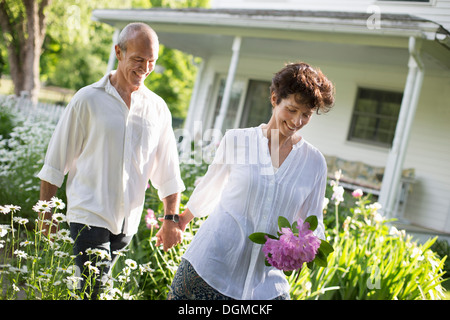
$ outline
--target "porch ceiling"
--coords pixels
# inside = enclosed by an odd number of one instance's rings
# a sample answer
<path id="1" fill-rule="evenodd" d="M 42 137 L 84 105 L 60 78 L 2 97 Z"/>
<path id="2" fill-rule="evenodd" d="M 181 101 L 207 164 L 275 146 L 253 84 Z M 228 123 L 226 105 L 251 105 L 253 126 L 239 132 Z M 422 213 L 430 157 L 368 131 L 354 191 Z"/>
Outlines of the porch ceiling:
<path id="1" fill-rule="evenodd" d="M 246 37 L 242 39 L 242 44 L 240 50 L 240 57 L 260 58 L 288 60 L 313 59 L 323 61 L 332 61 L 344 63 L 366 63 L 381 64 L 393 66 L 403 66 L 406 68 L 408 56 L 408 52 L 407 48 L 380 47 L 354 44 L 322 42 L 298 40 L 274 39 L 250 37 Z M 170 33 L 157 30 L 162 43 L 171 48 L 175 48 L 194 55 L 206 58 L 214 55 L 230 56 L 234 36 L 222 35 L 214 35 L 184 34 Z"/>
<path id="2" fill-rule="evenodd" d="M 429 40 L 426 46 L 429 65 L 426 67 L 437 68 L 450 68 L 450 51 L 447 46 L 437 42 L 436 38 L 448 40 L 449 32 L 433 22 L 407 15 L 383 15 L 380 29 L 368 29 L 367 24 L 368 14 L 362 13 L 288 11 L 197 9 L 156 9 L 102 10 L 93 11 L 93 19 L 106 23 L 120 29 L 130 22 L 139 21 L 149 23 L 157 32 L 161 42 L 168 47 L 177 49 L 204 58 L 214 55 L 229 55 L 234 37 L 239 35 L 243 38 L 240 55 L 254 57 L 271 57 L 286 60 L 312 57 L 323 60 L 354 63 L 371 63 L 389 66 L 407 66 L 409 37 L 413 36 Z"/>

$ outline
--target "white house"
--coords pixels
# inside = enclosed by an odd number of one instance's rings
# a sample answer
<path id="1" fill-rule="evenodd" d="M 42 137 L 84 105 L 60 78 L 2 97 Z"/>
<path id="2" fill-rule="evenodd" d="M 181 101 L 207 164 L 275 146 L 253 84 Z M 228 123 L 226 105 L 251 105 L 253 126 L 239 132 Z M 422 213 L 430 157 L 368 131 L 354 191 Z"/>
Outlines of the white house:
<path id="1" fill-rule="evenodd" d="M 361 185 L 378 196 L 387 215 L 397 217 L 407 228 L 445 235 L 450 233 L 450 35 L 450 0 L 383 1 L 369 0 L 315 0 L 213 0 L 210 9 L 165 9 L 95 10 L 92 18 L 112 25 L 118 30 L 131 21 L 144 21 L 155 28 L 162 44 L 202 58 L 184 128 L 194 137 L 201 138 L 208 129 L 215 128 L 224 132 L 227 128 L 259 125 L 269 119 L 271 110 L 268 98 L 271 78 L 286 62 L 303 61 L 320 68 L 336 85 L 336 105 L 329 114 L 316 116 L 303 131 L 303 136 L 322 151 L 329 161 L 330 168 L 345 166 L 349 186 Z M 405 179 L 405 172 L 414 174 Z"/>

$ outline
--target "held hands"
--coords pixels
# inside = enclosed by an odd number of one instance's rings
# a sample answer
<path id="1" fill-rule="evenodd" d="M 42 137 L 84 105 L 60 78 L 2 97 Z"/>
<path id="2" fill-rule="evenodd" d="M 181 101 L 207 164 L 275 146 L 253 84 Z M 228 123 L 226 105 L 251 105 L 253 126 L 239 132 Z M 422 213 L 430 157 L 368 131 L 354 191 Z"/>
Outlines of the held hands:
<path id="1" fill-rule="evenodd" d="M 182 231 L 179 226 L 179 224 L 172 221 L 165 220 L 161 219 L 163 220 L 163 224 L 161 228 L 156 235 L 157 239 L 156 246 L 163 245 L 163 249 L 166 253 L 170 248 L 180 243 L 182 239 Z"/>
<path id="2" fill-rule="evenodd" d="M 163 245 L 163 249 L 166 253 L 170 248 L 180 243 L 181 243 L 183 233 L 187 225 L 193 217 L 192 213 L 187 209 L 179 215 L 179 222 L 177 223 L 160 218 L 159 220 L 163 221 L 163 225 L 156 235 L 157 239 L 156 246 Z"/>

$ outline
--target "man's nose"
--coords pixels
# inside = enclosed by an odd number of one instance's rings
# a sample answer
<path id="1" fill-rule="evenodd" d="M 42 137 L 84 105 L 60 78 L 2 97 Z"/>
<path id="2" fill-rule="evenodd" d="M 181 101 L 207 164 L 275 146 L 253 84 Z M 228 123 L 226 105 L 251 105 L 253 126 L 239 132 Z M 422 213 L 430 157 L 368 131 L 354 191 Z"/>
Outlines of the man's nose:
<path id="1" fill-rule="evenodd" d="M 155 62 L 153 61 L 149 61 L 146 65 L 146 72 L 149 73 L 153 71 L 155 66 Z"/>
<path id="2" fill-rule="evenodd" d="M 147 73 L 151 72 L 153 69 L 153 63 L 151 62 L 145 61 L 141 63 L 140 68 L 143 71 L 141 72 Z"/>

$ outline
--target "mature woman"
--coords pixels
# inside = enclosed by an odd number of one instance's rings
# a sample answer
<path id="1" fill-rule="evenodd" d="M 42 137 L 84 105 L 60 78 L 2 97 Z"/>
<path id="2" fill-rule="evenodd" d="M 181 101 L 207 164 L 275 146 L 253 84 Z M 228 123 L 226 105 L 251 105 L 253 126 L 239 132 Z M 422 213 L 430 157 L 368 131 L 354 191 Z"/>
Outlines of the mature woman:
<path id="1" fill-rule="evenodd" d="M 209 216 L 199 230 L 184 255 L 171 287 L 168 299 L 289 299 L 290 287 L 283 272 L 272 267 L 265 266 L 261 245 L 253 243 L 247 238 L 251 233 L 260 232 L 276 234 L 278 216 L 283 216 L 292 222 L 311 215 L 317 215 L 319 225 L 314 233 L 320 238 L 324 239 L 324 229 L 322 215 L 322 206 L 325 192 L 327 167 L 323 155 L 300 135 L 299 130 L 309 123 L 314 113 L 328 112 L 334 102 L 334 86 L 321 72 L 305 63 L 296 63 L 287 65 L 274 76 L 270 89 L 270 98 L 273 108 L 272 115 L 268 123 L 252 128 L 229 130 L 222 139 L 213 162 L 192 195 L 185 211 L 179 216 L 182 230 L 194 217 Z"/>

